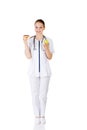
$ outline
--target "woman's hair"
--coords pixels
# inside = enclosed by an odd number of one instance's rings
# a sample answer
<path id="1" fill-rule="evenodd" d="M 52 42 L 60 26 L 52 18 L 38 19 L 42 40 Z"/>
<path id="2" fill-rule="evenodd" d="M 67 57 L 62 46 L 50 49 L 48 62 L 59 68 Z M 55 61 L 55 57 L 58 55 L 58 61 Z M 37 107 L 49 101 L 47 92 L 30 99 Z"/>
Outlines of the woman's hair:
<path id="1" fill-rule="evenodd" d="M 45 28 L 45 22 L 41 19 L 37 19 L 34 24 L 38 23 L 36 22 L 42 23 Z"/>

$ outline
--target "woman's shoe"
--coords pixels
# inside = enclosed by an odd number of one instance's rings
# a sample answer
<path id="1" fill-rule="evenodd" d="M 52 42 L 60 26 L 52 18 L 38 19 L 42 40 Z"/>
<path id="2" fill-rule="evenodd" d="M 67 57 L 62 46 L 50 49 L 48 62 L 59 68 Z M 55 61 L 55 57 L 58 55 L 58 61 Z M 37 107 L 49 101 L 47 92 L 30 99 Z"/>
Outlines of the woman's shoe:
<path id="1" fill-rule="evenodd" d="M 40 118 L 35 118 L 35 124 L 38 125 L 41 123 L 40 120 Z"/>
<path id="2" fill-rule="evenodd" d="M 41 124 L 46 124 L 46 122 L 45 118 L 40 118 Z"/>

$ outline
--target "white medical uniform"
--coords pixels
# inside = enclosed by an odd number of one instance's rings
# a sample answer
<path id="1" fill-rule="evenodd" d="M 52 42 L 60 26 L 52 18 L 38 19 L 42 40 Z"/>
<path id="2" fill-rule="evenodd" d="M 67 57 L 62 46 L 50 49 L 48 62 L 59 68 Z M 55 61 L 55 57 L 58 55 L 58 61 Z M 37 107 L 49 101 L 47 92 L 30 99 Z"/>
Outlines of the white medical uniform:
<path id="1" fill-rule="evenodd" d="M 31 51 L 32 57 L 30 60 L 29 73 L 30 81 L 32 96 L 32 100 L 34 112 L 35 116 L 45 116 L 45 111 L 47 98 L 47 94 L 48 90 L 49 82 L 51 74 L 51 70 L 50 68 L 49 61 L 46 56 L 45 51 L 45 49 L 43 45 L 44 44 L 43 41 L 45 40 L 41 40 L 39 41 L 35 39 L 35 43 L 33 40 L 33 38 L 32 36 L 29 40 L 29 44 L 28 45 Z M 53 45 L 53 43 L 51 39 L 47 38 L 47 39 L 49 42 L 49 48 L 52 54 L 54 52 Z"/>

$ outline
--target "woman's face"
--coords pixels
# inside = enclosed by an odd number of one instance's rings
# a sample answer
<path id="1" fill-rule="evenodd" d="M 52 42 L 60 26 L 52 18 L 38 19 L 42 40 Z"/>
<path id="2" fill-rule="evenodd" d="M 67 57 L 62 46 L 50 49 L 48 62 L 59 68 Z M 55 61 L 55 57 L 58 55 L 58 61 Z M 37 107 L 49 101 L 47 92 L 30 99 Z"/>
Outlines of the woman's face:
<path id="1" fill-rule="evenodd" d="M 35 30 L 36 34 L 43 34 L 43 32 L 45 28 L 43 24 L 39 22 L 38 22 L 36 23 L 35 24 Z"/>

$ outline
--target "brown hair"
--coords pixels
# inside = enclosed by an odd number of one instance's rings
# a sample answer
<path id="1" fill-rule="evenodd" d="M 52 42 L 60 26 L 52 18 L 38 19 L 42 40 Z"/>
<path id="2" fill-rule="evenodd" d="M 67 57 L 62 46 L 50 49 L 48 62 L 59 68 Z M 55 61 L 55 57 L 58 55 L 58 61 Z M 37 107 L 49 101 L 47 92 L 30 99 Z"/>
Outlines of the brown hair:
<path id="1" fill-rule="evenodd" d="M 37 19 L 34 24 L 38 23 L 36 22 L 42 23 L 45 28 L 45 22 L 41 19 Z"/>

